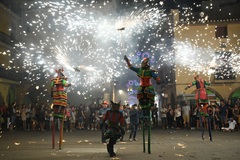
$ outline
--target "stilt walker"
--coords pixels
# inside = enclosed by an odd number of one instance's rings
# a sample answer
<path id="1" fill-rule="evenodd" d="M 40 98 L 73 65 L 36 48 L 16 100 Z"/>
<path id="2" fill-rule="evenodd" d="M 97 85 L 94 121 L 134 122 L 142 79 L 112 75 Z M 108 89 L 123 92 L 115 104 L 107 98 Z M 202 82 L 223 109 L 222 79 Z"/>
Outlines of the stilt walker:
<path id="1" fill-rule="evenodd" d="M 67 105 L 67 94 L 65 90 L 64 91 L 64 87 L 68 87 L 72 85 L 70 84 L 68 84 L 67 81 L 67 77 L 65 77 L 63 73 L 63 69 L 56 70 L 57 74 L 57 77 L 52 79 L 51 82 L 51 96 L 53 99 L 53 115 L 52 134 L 52 147 L 54 150 L 55 146 L 55 126 L 58 121 L 59 120 L 60 120 L 60 124 L 59 141 L 59 149 L 63 148 L 62 147 L 63 131 L 63 126 L 65 113 L 65 109 Z"/>
<path id="2" fill-rule="evenodd" d="M 160 79 L 155 72 L 157 71 L 150 69 L 150 63 L 149 58 L 143 58 L 142 62 L 141 63 L 141 68 L 133 67 L 126 55 L 123 57 L 127 64 L 130 69 L 137 73 L 137 75 L 140 79 L 140 85 L 137 89 L 137 99 L 139 100 L 139 104 L 142 109 L 143 113 L 142 121 L 143 141 L 143 152 L 147 151 L 146 150 L 145 143 L 145 127 L 149 128 L 148 129 L 148 152 L 150 155 L 151 151 L 151 107 L 155 106 L 154 105 L 154 100 L 155 92 L 151 82 L 151 78 L 155 79 L 156 83 L 159 84 L 160 84 Z"/>
<path id="3" fill-rule="evenodd" d="M 202 140 L 204 140 L 204 130 L 203 119 L 208 120 L 208 124 L 209 138 L 211 142 L 212 140 L 211 125 L 212 111 L 211 107 L 209 107 L 208 101 L 208 97 L 206 89 L 206 85 L 210 86 L 210 83 L 202 79 L 199 75 L 195 75 L 194 77 L 195 81 L 194 81 L 185 88 L 185 90 L 186 90 L 194 85 L 196 85 L 196 94 L 195 96 L 196 104 L 200 112 L 200 122 L 201 132 Z"/>

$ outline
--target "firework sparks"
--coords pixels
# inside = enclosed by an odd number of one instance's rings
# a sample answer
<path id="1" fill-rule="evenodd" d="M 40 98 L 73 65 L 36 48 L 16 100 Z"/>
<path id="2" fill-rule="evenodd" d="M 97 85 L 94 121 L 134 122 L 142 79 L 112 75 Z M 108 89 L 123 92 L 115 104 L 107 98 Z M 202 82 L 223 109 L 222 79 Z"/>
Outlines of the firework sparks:
<path id="1" fill-rule="evenodd" d="M 177 53 L 173 53 L 172 46 L 168 44 L 167 39 L 173 35 L 173 24 L 163 8 L 164 2 L 158 4 L 150 3 L 136 3 L 128 10 L 128 3 L 124 4 L 126 8 L 124 13 L 117 13 L 116 3 L 112 2 L 97 3 L 97 1 L 86 2 L 72 1 L 74 0 L 58 1 L 53 0 L 47 1 L 42 1 L 38 0 L 25 3 L 25 19 L 27 19 L 25 27 L 19 26 L 19 28 L 24 29 L 21 34 L 25 36 L 25 40 L 18 43 L 14 46 L 19 48 L 23 51 L 15 56 L 12 63 L 17 59 L 23 58 L 23 68 L 30 74 L 25 78 L 32 82 L 42 79 L 42 74 L 37 72 L 43 71 L 45 80 L 49 80 L 53 75 L 56 68 L 64 68 L 66 74 L 73 85 L 72 89 L 75 89 L 77 94 L 84 95 L 87 99 L 87 93 L 91 90 L 97 89 L 104 90 L 106 86 L 101 85 L 109 82 L 116 77 L 120 77 L 126 73 L 126 66 L 123 60 L 123 55 L 127 54 L 131 58 L 139 51 L 149 51 L 156 62 L 154 68 L 160 68 L 163 60 L 170 65 L 174 65 L 176 59 L 176 63 L 187 70 L 201 72 L 204 74 L 209 74 L 213 72 L 212 67 L 206 64 L 215 63 L 215 58 L 209 54 L 212 52 L 210 48 L 199 48 L 187 42 L 175 42 L 173 46 Z M 231 60 L 231 64 L 234 69 L 239 72 L 239 56 L 234 56 Z M 198 22 L 204 23 L 209 19 L 202 11 Z M 193 17 L 191 8 L 187 8 L 183 13 L 185 17 Z M 180 33 L 189 28 L 181 26 L 177 26 L 174 31 Z M 75 74 L 75 66 L 81 70 L 80 74 Z M 195 62 L 188 63 L 189 59 Z M 20 66 L 14 66 L 16 69 Z"/>

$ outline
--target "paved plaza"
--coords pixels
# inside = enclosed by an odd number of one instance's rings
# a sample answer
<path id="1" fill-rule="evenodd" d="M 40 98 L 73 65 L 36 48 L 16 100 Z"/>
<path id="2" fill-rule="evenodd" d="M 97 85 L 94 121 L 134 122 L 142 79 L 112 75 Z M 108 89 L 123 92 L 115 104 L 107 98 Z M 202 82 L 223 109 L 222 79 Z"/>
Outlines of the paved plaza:
<path id="1" fill-rule="evenodd" d="M 118 142 L 115 146 L 115 151 L 117 155 L 117 158 L 110 158 L 106 150 L 106 145 L 100 143 L 100 131 L 93 131 L 79 130 L 69 133 L 64 133 L 63 143 L 63 147 L 60 151 L 58 148 L 58 144 L 56 144 L 56 149 L 52 149 L 51 138 L 51 132 L 49 131 L 42 132 L 22 131 L 4 131 L 0 133 L 0 160 L 52 160 L 56 159 L 61 160 L 109 160 L 113 159 L 128 160 L 171 160 L 175 159 L 184 160 L 240 160 L 240 131 L 232 132 L 227 132 L 213 131 L 213 140 L 211 143 L 208 139 L 207 132 L 205 132 L 206 138 L 202 141 L 200 131 L 192 130 L 165 130 L 153 129 L 151 137 L 151 154 L 143 153 L 142 135 L 142 131 L 139 131 L 137 137 L 138 141 L 129 142 L 128 139 L 129 133 L 126 133 L 125 138 L 125 142 Z M 56 139 L 58 137 L 59 132 L 56 132 Z"/>

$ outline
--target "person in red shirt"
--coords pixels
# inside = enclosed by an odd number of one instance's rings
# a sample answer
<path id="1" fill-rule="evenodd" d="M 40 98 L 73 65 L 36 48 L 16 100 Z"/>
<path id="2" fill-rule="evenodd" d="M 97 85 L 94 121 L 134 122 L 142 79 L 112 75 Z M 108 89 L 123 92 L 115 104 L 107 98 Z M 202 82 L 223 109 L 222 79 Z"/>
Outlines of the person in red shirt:
<path id="1" fill-rule="evenodd" d="M 104 124 L 106 120 L 107 122 L 108 120 L 107 129 L 104 135 L 106 139 L 109 139 L 109 143 L 107 145 L 107 150 L 111 158 L 112 157 L 116 156 L 116 155 L 114 151 L 114 145 L 115 145 L 117 140 L 121 137 L 124 130 L 125 123 L 123 115 L 119 110 L 120 105 L 120 101 L 119 103 L 115 103 L 111 101 L 112 107 L 110 110 L 108 110 L 103 118 L 103 122 Z"/>

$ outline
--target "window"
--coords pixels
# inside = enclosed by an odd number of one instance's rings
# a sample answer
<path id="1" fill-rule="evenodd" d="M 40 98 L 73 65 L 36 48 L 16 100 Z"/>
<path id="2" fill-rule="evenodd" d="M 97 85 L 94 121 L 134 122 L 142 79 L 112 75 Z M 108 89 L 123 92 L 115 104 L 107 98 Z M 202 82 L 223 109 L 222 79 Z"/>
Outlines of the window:
<path id="1" fill-rule="evenodd" d="M 227 38 L 227 27 L 225 26 L 220 26 L 222 27 L 217 26 L 216 28 L 215 37 L 218 38 Z"/>
<path id="2" fill-rule="evenodd" d="M 232 53 L 230 52 L 217 52 L 216 54 L 217 66 L 215 70 L 215 74 L 214 76 L 215 80 L 231 80 L 236 79 L 236 74 L 234 70 L 233 69 L 233 68 L 229 62 L 230 62 L 231 57 Z"/>

